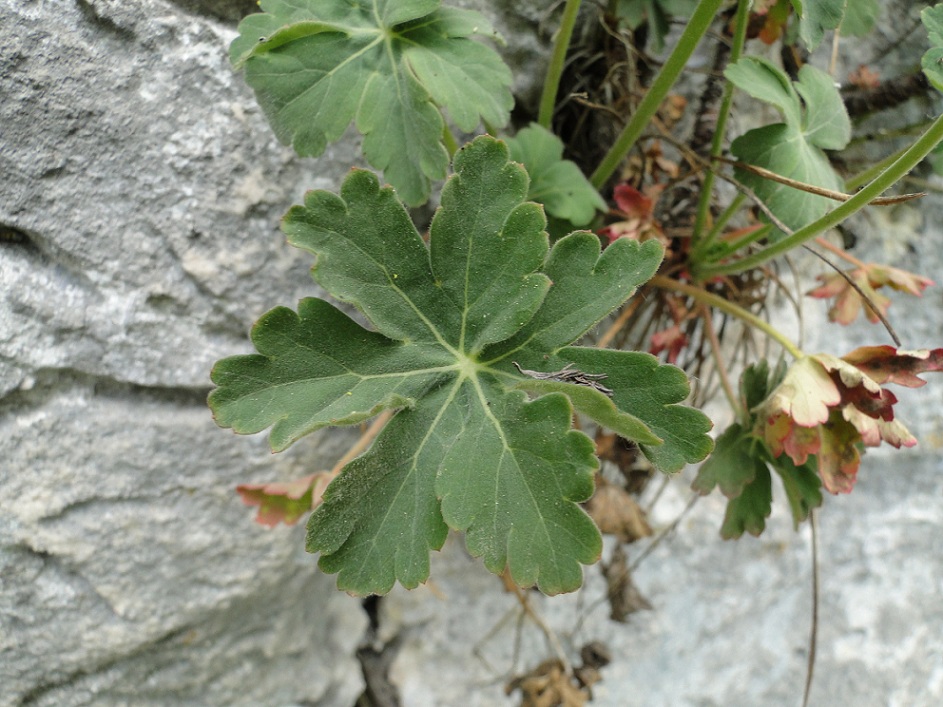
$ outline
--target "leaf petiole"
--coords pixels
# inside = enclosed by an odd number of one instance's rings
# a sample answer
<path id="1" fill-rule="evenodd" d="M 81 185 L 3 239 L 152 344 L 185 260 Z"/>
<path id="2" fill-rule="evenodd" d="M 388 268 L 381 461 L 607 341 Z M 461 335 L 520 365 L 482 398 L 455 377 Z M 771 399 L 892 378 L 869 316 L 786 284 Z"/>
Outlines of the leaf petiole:
<path id="1" fill-rule="evenodd" d="M 674 280 L 663 275 L 655 275 L 650 281 L 651 285 L 667 290 L 678 292 L 689 296 L 694 300 L 723 311 L 755 327 L 777 342 L 796 359 L 801 358 L 804 354 L 793 342 L 767 322 L 761 318 L 733 303 L 701 288 Z"/>
<path id="2" fill-rule="evenodd" d="M 560 27 L 556 34 L 553 52 L 544 82 L 537 122 L 543 127 L 550 130 L 565 60 L 581 3 L 581 0 L 567 0 Z"/>
<path id="3" fill-rule="evenodd" d="M 674 85 L 700 40 L 710 27 L 723 0 L 701 0 L 679 39 L 674 49 L 665 62 L 642 101 L 609 151 L 591 176 L 591 182 L 597 189 L 601 188 L 617 169 L 654 116 L 669 91 Z"/>

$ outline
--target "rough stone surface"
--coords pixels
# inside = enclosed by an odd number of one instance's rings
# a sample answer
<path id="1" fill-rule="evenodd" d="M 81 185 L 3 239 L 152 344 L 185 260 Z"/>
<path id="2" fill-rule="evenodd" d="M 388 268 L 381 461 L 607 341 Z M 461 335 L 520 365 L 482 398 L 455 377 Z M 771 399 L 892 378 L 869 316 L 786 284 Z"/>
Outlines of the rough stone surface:
<path id="1" fill-rule="evenodd" d="M 248 325 L 267 308 L 311 291 L 308 259 L 286 247 L 276 228 L 281 215 L 306 187 L 332 187 L 357 159 L 354 141 L 333 148 L 317 165 L 300 163 L 274 141 L 249 92 L 228 66 L 225 50 L 234 29 L 194 12 L 224 3 L 106 2 L 0 2 L 0 222 L 19 237 L 0 244 L 0 497 L 0 705 L 180 704 L 352 704 L 363 685 L 354 652 L 367 622 L 358 602 L 337 593 L 303 553 L 301 529 L 267 531 L 253 524 L 232 489 L 236 483 L 294 477 L 328 465 L 343 449 L 344 435 L 321 436 L 284 458 L 271 458 L 262 439 L 241 439 L 215 428 L 205 404 L 210 366 L 217 357 L 248 350 Z"/>
<path id="2" fill-rule="evenodd" d="M 276 227 L 283 211 L 308 188 L 335 188 L 351 165 L 362 164 L 354 132 L 317 160 L 300 161 L 275 141 L 247 88 L 228 65 L 225 50 L 240 16 L 254 7 L 250 0 L 0 0 L 0 224 L 7 235 L 0 242 L 0 706 L 199 705 L 216 706 L 353 705 L 364 686 L 355 650 L 366 637 L 393 654 L 390 677 L 405 706 L 511 705 L 504 682 L 553 654 L 539 630 L 454 536 L 433 560 L 433 582 L 411 593 L 398 588 L 381 603 L 375 637 L 359 602 L 339 593 L 302 550 L 302 529 L 261 529 L 231 491 L 236 483 L 293 478 L 333 464 L 352 437 L 327 430 L 274 457 L 262 437 L 238 438 L 215 427 L 205 406 L 210 365 L 221 356 L 248 351 L 247 328 L 264 310 L 311 294 L 310 258 L 287 247 Z M 798 704 L 802 694 L 810 623 L 810 541 L 808 528 L 797 534 L 779 506 L 763 539 L 725 543 L 717 535 L 724 504 L 718 495 L 702 499 L 636 572 L 635 582 L 654 607 L 619 625 L 610 621 L 598 569 L 588 568 L 585 592 L 551 599 L 530 595 L 572 660 L 586 641 L 601 640 L 613 654 L 593 705 L 738 706 Z M 870 453 L 852 496 L 828 499 L 820 523 L 821 589 L 818 656 L 811 705 L 943 705 L 943 569 L 938 546 L 943 530 L 943 380 L 900 394 L 902 415 L 922 443 L 915 450 Z M 943 281 L 943 202 L 875 212 L 855 224 L 863 259 L 885 260 Z M 508 38 L 518 95 L 533 106 L 547 41 L 546 3 L 481 2 L 463 3 L 487 11 Z M 937 286 L 918 301 L 897 297 L 891 311 L 908 348 L 943 344 L 943 299 Z M 836 352 L 886 339 L 872 327 L 824 328 L 821 307 L 809 309 L 807 349 Z M 688 504 L 690 475 L 672 482 L 651 513 L 656 529 L 670 524 Z"/>

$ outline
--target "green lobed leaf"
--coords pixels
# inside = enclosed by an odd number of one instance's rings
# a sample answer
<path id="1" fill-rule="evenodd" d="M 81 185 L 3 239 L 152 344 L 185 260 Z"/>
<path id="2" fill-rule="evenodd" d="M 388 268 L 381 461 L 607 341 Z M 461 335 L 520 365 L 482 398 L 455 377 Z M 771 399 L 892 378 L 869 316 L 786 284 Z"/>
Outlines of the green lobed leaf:
<path id="1" fill-rule="evenodd" d="M 818 463 L 815 457 L 811 455 L 805 464 L 799 466 L 795 465 L 786 453 L 774 458 L 769 454 L 768 463 L 780 476 L 792 514 L 795 528 L 798 529 L 800 523 L 809 518 L 812 510 L 821 506 L 823 499 L 821 490 L 822 484 L 818 471 Z"/>
<path id="2" fill-rule="evenodd" d="M 721 529 L 721 536 L 725 539 L 733 539 L 741 537 L 743 533 L 747 532 L 758 537 L 765 528 L 765 519 L 771 514 L 772 495 L 770 474 L 765 464 L 757 466 L 755 479 L 744 487 L 742 492 L 737 497 L 730 500 Z"/>
<path id="3" fill-rule="evenodd" d="M 921 13 L 921 20 L 929 35 L 930 42 L 933 46 L 923 55 L 921 63 L 924 72 L 934 87 L 939 91 L 943 91 L 943 3 L 924 9 Z"/>
<path id="4" fill-rule="evenodd" d="M 800 37 L 810 51 L 814 51 L 824 38 L 825 31 L 838 28 L 844 16 L 846 4 L 850 2 L 858 2 L 862 0 L 792 0 L 792 4 L 800 17 L 799 28 Z"/>
<path id="5" fill-rule="evenodd" d="M 643 244 L 627 239 L 618 239 L 601 253 L 601 244 L 597 235 L 586 232 L 576 232 L 556 242 L 543 268 L 543 272 L 549 277 L 551 285 L 541 306 L 532 318 L 510 339 L 488 348 L 482 353 L 482 360 L 492 364 L 502 363 L 505 370 L 512 371 L 511 359 L 525 367 L 545 371 L 549 357 L 562 347 L 579 339 L 633 294 L 638 287 L 654 275 L 663 259 L 664 250 L 654 239 Z"/>
<path id="6" fill-rule="evenodd" d="M 602 549 L 601 537 L 592 520 L 576 503 L 587 500 L 593 493 L 593 474 L 598 466 L 592 441 L 582 433 L 570 429 L 573 408 L 565 396 L 553 393 L 528 403 L 522 393 L 505 393 L 487 379 L 463 385 L 456 403 L 464 418 L 460 434 L 453 434 L 451 446 L 441 460 L 435 489 L 442 502 L 442 514 L 450 526 L 466 532 L 466 543 L 470 554 L 482 557 L 487 568 L 498 574 L 507 567 L 515 583 L 521 586 L 537 585 L 546 595 L 572 591 L 582 583 L 581 565 L 597 561 Z"/>
<path id="7" fill-rule="evenodd" d="M 512 159 L 523 164 L 531 179 L 528 199 L 544 204 L 548 215 L 566 220 L 575 226 L 585 226 L 594 218 L 597 212 L 606 210 L 606 203 L 574 162 L 563 159 L 563 142 L 543 126 L 533 123 L 507 140 Z"/>
<path id="8" fill-rule="evenodd" d="M 688 397 L 690 390 L 687 378 L 681 370 L 671 365 L 662 364 L 653 356 L 648 353 L 620 351 L 582 347 L 566 347 L 559 351 L 556 363 L 574 363 L 577 368 L 585 372 L 604 372 L 608 376 L 602 383 L 613 391 L 613 402 L 618 409 L 628 411 L 645 423 L 656 436 L 663 440 L 661 445 L 640 444 L 643 453 L 660 470 L 668 473 L 679 471 L 684 465 L 702 461 L 713 450 L 713 442 L 707 434 L 712 426 L 711 420 L 699 411 L 679 404 Z"/>
<path id="9" fill-rule="evenodd" d="M 548 250 L 544 216 L 538 205 L 524 201 L 528 190 L 528 175 L 517 165 L 510 162 L 506 144 L 493 140 L 480 140 L 459 150 L 454 159 L 455 174 L 443 189 L 440 208 L 434 216 L 430 230 L 430 254 L 439 299 L 448 301 L 459 312 L 460 330 L 449 339 L 460 349 L 476 356 L 486 345 L 507 339 L 528 322 L 542 305 L 551 283 L 547 275 L 535 271 L 542 265 Z"/>
<path id="10" fill-rule="evenodd" d="M 300 301 L 298 314 L 281 306 L 264 315 L 253 328 L 252 340 L 259 354 L 232 357 L 218 361 L 210 377 L 218 387 L 208 397 L 217 424 L 243 434 L 250 434 L 272 427 L 270 440 L 273 451 L 281 451 L 306 434 L 325 426 L 356 424 L 386 408 L 409 407 L 455 364 L 440 348 L 420 343 L 397 342 L 363 328 L 329 303 L 313 298 Z"/>
<path id="11" fill-rule="evenodd" d="M 308 521 L 306 546 L 309 552 L 321 552 L 319 566 L 327 573 L 338 573 L 338 588 L 359 595 L 388 593 L 397 579 L 405 588 L 415 588 L 429 576 L 429 551 L 441 548 L 448 534 L 434 490 L 436 472 L 457 430 L 462 430 L 460 410 L 450 404 L 455 398 L 455 386 L 435 390 L 416 409 L 398 412 L 385 427 L 366 454 L 349 463 L 324 493 L 323 501 Z"/>
<path id="12" fill-rule="evenodd" d="M 798 125 L 801 121 L 801 106 L 792 83 L 784 72 L 767 60 L 759 57 L 746 57 L 728 66 L 724 72 L 725 77 L 736 86 L 753 97 L 775 106 L 782 112 L 788 123 Z"/>
<path id="13" fill-rule="evenodd" d="M 511 73 L 494 51 L 470 39 L 473 34 L 495 35 L 493 28 L 480 14 L 468 10 L 441 9 L 439 0 L 373 0 L 369 3 L 351 3 L 343 0 L 267 0 L 261 4 L 265 14 L 250 15 L 239 25 L 239 37 L 231 44 L 230 55 L 235 67 L 244 67 L 247 80 L 279 139 L 303 156 L 318 156 L 354 122 L 364 136 L 363 151 L 370 164 L 380 169 L 406 202 L 414 206 L 428 199 L 432 180 L 444 178 L 449 158 L 441 139 L 444 125 L 441 110 L 447 110 L 454 123 L 465 132 L 472 132 L 482 120 L 499 127 L 507 123 L 513 100 L 509 91 Z"/>
<path id="14" fill-rule="evenodd" d="M 547 380 L 534 380 L 528 379 L 517 384 L 516 388 L 528 392 L 542 394 L 557 392 L 566 394 L 575 408 L 596 422 L 626 439 L 642 444 L 658 446 L 664 443 L 645 423 L 633 415 L 619 410 L 608 396 L 585 385 Z"/>
<path id="15" fill-rule="evenodd" d="M 739 159 L 791 179 L 841 192 L 844 183 L 831 165 L 823 149 L 843 149 L 851 136 L 850 121 L 838 90 L 828 75 L 808 65 L 803 66 L 799 73 L 799 80 L 792 85 L 782 71 L 767 61 L 749 56 L 727 68 L 725 75 L 740 88 L 780 109 L 787 121 L 751 130 L 732 142 L 731 151 Z M 736 169 L 737 178 L 751 188 L 787 227 L 797 229 L 824 215 L 834 205 L 829 199 L 765 179 L 745 170 Z"/>
<path id="16" fill-rule="evenodd" d="M 741 398 L 745 409 L 751 411 L 765 401 L 769 395 L 779 384 L 785 376 L 787 366 L 784 360 L 780 360 L 776 367 L 771 371 L 766 358 L 761 360 L 747 367 L 742 373 L 739 386 Z"/>
<path id="17" fill-rule="evenodd" d="M 657 269 L 663 254 L 659 245 L 624 242 L 602 251 L 596 235 L 576 232 L 549 248 L 541 207 L 525 201 L 529 180 L 502 142 L 482 136 L 458 152 L 426 245 L 393 193 L 368 172 L 353 170 L 337 195 L 313 191 L 284 218 L 289 241 L 317 256 L 313 277 L 331 294 L 356 306 L 377 331 L 368 331 L 325 301 L 302 300 L 298 314 L 281 307 L 262 318 L 252 334 L 259 353 L 218 362 L 210 402 L 218 423 L 248 433 L 272 426 L 271 446 L 280 450 L 309 431 L 328 424 L 351 424 L 386 408 L 399 408 L 367 453 L 346 466 L 325 492 L 323 502 L 309 520 L 307 548 L 321 553 L 320 567 L 338 574 L 338 586 L 356 594 L 388 591 L 396 581 L 411 588 L 429 577 L 429 551 L 441 547 L 449 528 L 465 531 L 468 549 L 496 573 L 508 569 L 515 582 L 551 593 L 573 590 L 581 583 L 581 565 L 597 560 L 602 545 L 598 531 L 578 504 L 591 496 L 597 463 L 591 439 L 570 427 L 574 403 L 657 450 L 661 432 L 648 430 L 649 417 L 623 405 L 622 385 L 613 400 L 587 386 L 557 385 L 530 403 L 516 385 L 534 382 L 514 369 L 513 362 L 546 364 L 622 302 Z M 658 370 L 640 373 L 663 383 L 649 401 L 665 409 L 652 417 L 661 425 L 676 424 L 668 416 L 688 392 L 683 373 L 639 353 Z M 693 417 L 677 417 L 678 425 L 707 419 L 692 410 Z"/>
<path id="18" fill-rule="evenodd" d="M 880 6 L 877 0 L 848 0 L 845 6 L 845 12 L 839 29 L 843 36 L 864 36 L 871 32 L 875 25 L 880 14 Z"/>
<path id="19" fill-rule="evenodd" d="M 731 499 L 738 497 L 747 485 L 752 483 L 760 472 L 765 469 L 765 461 L 757 455 L 753 439 L 741 425 L 734 423 L 717 439 L 714 450 L 709 459 L 702 464 L 692 485 L 693 489 L 702 495 L 707 495 L 718 485 L 723 494 Z"/>

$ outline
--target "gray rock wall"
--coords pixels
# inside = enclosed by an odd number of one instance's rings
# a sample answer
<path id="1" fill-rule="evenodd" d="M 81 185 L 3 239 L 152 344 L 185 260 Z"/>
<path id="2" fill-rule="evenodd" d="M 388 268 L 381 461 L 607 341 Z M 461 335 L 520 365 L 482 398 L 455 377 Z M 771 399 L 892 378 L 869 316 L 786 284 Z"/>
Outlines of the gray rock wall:
<path id="1" fill-rule="evenodd" d="M 277 302 L 292 302 L 309 289 L 308 260 L 286 247 L 277 229 L 280 216 L 306 187 L 331 187 L 357 160 L 356 144 L 341 145 L 316 164 L 302 165 L 273 139 L 249 92 L 227 64 L 226 47 L 235 30 L 212 15 L 228 3 L 4 2 L 0 6 L 0 221 L 11 235 L 0 244 L 0 602 L 0 704 L 46 705 L 275 705 L 303 701 L 351 705 L 363 686 L 354 652 L 367 622 L 358 602 L 338 593 L 301 550 L 301 529 L 268 531 L 255 524 L 232 490 L 236 483 L 291 478 L 324 466 L 343 451 L 344 434 L 333 433 L 304 444 L 287 456 L 272 457 L 262 439 L 238 438 L 214 426 L 205 403 L 213 360 L 249 349 L 247 333 L 252 320 Z"/>
<path id="2" fill-rule="evenodd" d="M 433 563 L 433 582 L 411 593 L 397 589 L 381 604 L 375 633 L 359 601 L 339 593 L 302 550 L 302 529 L 261 529 L 232 491 L 236 483 L 290 479 L 330 466 L 352 440 L 345 431 L 326 431 L 272 457 L 263 437 L 241 438 L 216 428 L 205 405 L 210 367 L 218 357 L 249 351 L 248 326 L 266 309 L 312 293 L 308 257 L 285 246 L 276 224 L 306 188 L 335 188 L 351 165 L 360 163 L 355 134 L 316 160 L 300 161 L 277 143 L 225 54 L 237 20 L 253 3 L 218 0 L 0 0 L 0 377 L 0 705 L 325 705 L 352 706 L 364 687 L 357 646 L 372 636 L 405 705 L 502 705 L 508 671 L 527 669 L 551 654 L 531 621 L 520 621 L 520 652 L 515 663 L 518 605 L 452 538 Z M 709 496 L 636 572 L 636 582 L 655 607 L 624 624 L 608 622 L 600 574 L 590 568 L 584 594 L 535 602 L 573 656 L 589 640 L 603 640 L 613 653 L 594 705 L 796 705 L 802 693 L 810 609 L 808 531 L 795 535 L 781 507 L 764 538 L 725 544 L 716 536 L 724 504 Z M 915 451 L 869 454 L 854 495 L 829 500 L 821 522 L 823 578 L 819 656 L 812 705 L 934 705 L 943 703 L 943 561 L 942 380 L 906 398 L 908 421 L 923 443 Z M 933 202 L 892 240 L 872 239 L 870 247 L 901 265 L 943 281 L 941 202 Z M 543 41 L 532 34 L 543 4 L 490 3 L 511 40 L 519 94 L 533 99 Z M 902 332 L 913 347 L 943 343 L 943 299 L 936 287 L 903 318 Z M 670 523 L 688 501 L 685 480 L 671 485 L 652 518 L 657 527 Z M 875 337 L 857 328 L 839 345 L 831 328 L 808 348 L 842 352 Z M 904 210 L 873 228 L 909 222 Z"/>

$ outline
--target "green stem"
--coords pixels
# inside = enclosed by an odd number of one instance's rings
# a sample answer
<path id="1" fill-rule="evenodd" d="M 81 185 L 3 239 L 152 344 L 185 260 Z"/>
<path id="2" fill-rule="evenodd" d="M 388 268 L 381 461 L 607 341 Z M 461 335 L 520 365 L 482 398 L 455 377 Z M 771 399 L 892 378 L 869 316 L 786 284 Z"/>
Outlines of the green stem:
<path id="1" fill-rule="evenodd" d="M 660 288 L 681 293 L 686 295 L 697 301 L 727 313 L 745 322 L 758 329 L 777 342 L 789 353 L 796 358 L 801 358 L 804 354 L 793 342 L 763 319 L 733 303 L 707 291 L 699 287 L 680 282 L 662 275 L 656 275 L 649 281 L 652 285 Z"/>
<path id="2" fill-rule="evenodd" d="M 713 230 L 703 239 L 697 242 L 705 226 L 709 215 L 715 173 L 707 171 L 704 179 L 693 231 L 695 246 L 691 256 L 695 258 L 698 254 L 703 253 L 717 235 L 719 231 Z M 726 80 L 710 154 L 714 157 L 719 156 L 723 151 L 727 119 L 732 105 L 734 89 L 732 82 Z M 745 43 L 751 0 L 739 0 L 735 17 L 735 27 L 728 65 L 736 63 L 742 54 Z"/>
<path id="3" fill-rule="evenodd" d="M 715 262 L 729 256 L 751 244 L 769 235 L 772 229 L 772 224 L 767 224 L 757 230 L 729 243 L 725 243 L 710 254 L 711 258 L 710 262 Z"/>
<path id="4" fill-rule="evenodd" d="M 617 169 L 643 132 L 677 79 L 701 38 L 706 32 L 715 18 L 715 14 L 724 0 L 701 0 L 678 41 L 674 49 L 655 78 L 650 88 L 618 138 L 591 177 L 592 185 L 599 190 Z"/>
<path id="5" fill-rule="evenodd" d="M 698 279 L 705 279 L 713 276 L 741 272 L 758 266 L 805 243 L 821 233 L 835 226 L 866 206 L 871 201 L 905 176 L 943 139 L 943 114 L 933 122 L 927 131 L 894 162 L 850 199 L 810 224 L 797 230 L 791 235 L 757 253 L 729 263 L 711 264 L 696 269 L 697 262 L 692 264 Z"/>
<path id="6" fill-rule="evenodd" d="M 715 221 L 709 233 L 693 247 L 688 261 L 695 262 L 703 261 L 709 247 L 714 243 L 729 221 L 735 215 L 747 197 L 739 191 L 726 209 L 721 213 Z M 718 257 L 711 257 L 711 262 L 718 259 Z"/>
<path id="7" fill-rule="evenodd" d="M 845 181 L 845 192 L 853 191 L 873 179 L 890 165 L 898 159 L 911 147 L 909 145 L 900 149 Z"/>
<path id="8" fill-rule="evenodd" d="M 579 10 L 581 0 L 567 0 L 564 10 L 560 28 L 557 33 L 552 56 L 544 82 L 538 116 L 538 123 L 545 128 L 550 129 L 561 78 L 567 53 Z"/>
<path id="9" fill-rule="evenodd" d="M 713 323 L 712 312 L 709 307 L 703 306 L 701 313 L 704 327 L 709 339 L 716 370 L 720 378 L 722 388 L 734 413 L 738 419 L 745 419 L 745 414 L 730 379 L 729 372 L 723 357 L 722 348 Z"/>

